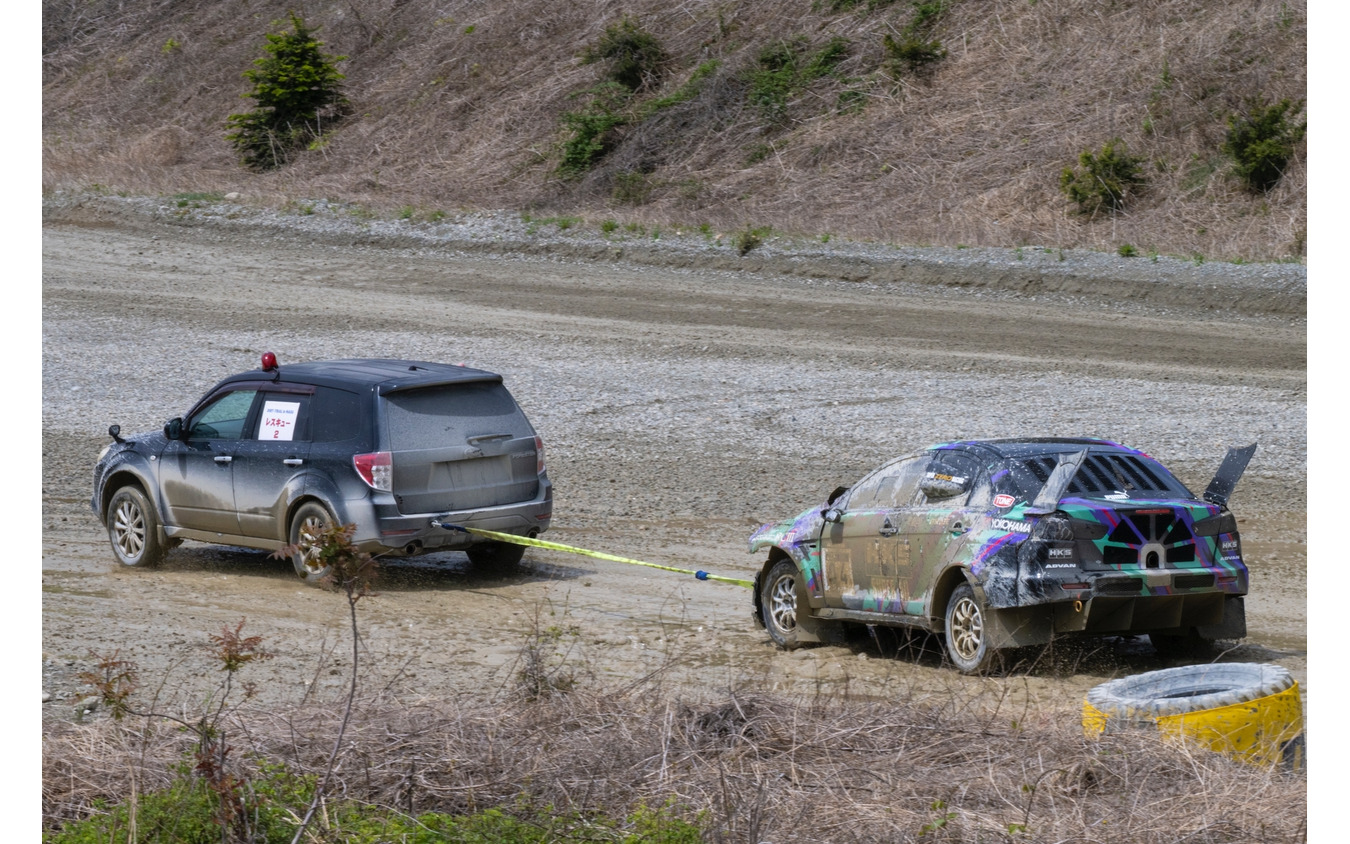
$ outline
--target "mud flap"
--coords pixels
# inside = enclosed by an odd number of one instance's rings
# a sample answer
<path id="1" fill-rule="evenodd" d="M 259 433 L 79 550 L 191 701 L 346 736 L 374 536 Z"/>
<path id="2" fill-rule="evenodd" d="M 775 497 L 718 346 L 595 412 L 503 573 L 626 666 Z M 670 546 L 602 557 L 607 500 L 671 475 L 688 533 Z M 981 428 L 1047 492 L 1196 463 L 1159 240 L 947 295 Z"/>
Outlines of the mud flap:
<path id="1" fill-rule="evenodd" d="M 1223 619 L 1219 624 L 1203 625 L 1197 626 L 1196 630 L 1202 638 L 1210 640 L 1228 640 L 1245 638 L 1247 634 L 1247 627 L 1245 619 L 1245 599 L 1241 596 L 1227 596 L 1223 605 Z"/>
<path id="2" fill-rule="evenodd" d="M 1051 641 L 1053 629 L 1052 616 L 1047 606 L 1031 606 L 1002 609 L 987 608 L 984 614 L 989 647 L 999 649 L 1045 644 Z"/>

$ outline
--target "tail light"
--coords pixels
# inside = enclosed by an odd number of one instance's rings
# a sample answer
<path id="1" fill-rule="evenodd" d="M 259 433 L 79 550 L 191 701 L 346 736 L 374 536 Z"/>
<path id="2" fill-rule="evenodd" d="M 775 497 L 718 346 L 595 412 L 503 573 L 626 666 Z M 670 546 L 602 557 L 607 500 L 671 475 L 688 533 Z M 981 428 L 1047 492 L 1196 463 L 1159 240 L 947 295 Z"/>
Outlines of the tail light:
<path id="1" fill-rule="evenodd" d="M 537 434 L 534 439 L 537 453 L 537 473 L 541 475 L 545 473 L 545 461 L 543 441 Z"/>
<path id="2" fill-rule="evenodd" d="M 367 485 L 376 490 L 388 492 L 392 490 L 392 457 L 389 451 L 353 455 L 353 462 L 356 472 Z"/>

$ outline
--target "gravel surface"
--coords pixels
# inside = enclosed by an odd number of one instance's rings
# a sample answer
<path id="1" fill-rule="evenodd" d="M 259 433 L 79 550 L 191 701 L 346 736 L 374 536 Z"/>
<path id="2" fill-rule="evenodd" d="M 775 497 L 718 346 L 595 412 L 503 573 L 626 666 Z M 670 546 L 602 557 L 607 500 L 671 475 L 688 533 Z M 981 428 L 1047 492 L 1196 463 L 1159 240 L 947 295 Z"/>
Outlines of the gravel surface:
<path id="1" fill-rule="evenodd" d="M 1145 449 L 1202 489 L 1228 445 L 1261 444 L 1234 500 L 1254 572 L 1247 641 L 1225 658 L 1284 663 L 1306 687 L 1306 269 L 1300 265 L 1215 265 L 1070 251 L 927 249 L 772 239 L 742 258 L 724 236 L 616 233 L 483 213 L 418 224 L 362 218 L 343 206 L 301 202 L 288 214 L 248 206 L 84 195 L 51 197 L 44 205 L 44 669 L 52 717 L 64 717 L 87 692 L 71 679 L 93 650 L 124 649 L 151 671 L 172 673 L 188 696 L 211 679 L 198 674 L 204 636 L 244 616 L 286 654 L 262 668 L 268 698 L 285 703 L 341 682 L 340 659 L 322 652 L 343 637 L 341 606 L 329 595 L 294 584 L 283 566 L 259 553 L 188 543 L 157 571 L 116 570 L 88 503 L 91 466 L 112 421 L 128 432 L 157 428 L 226 374 L 253 367 L 265 349 L 286 361 L 379 355 L 460 362 L 500 372 L 544 438 L 558 502 L 551 539 L 675 566 L 749 577 L 760 562 L 743 552 L 753 526 L 797 512 L 892 455 L 954 438 L 1031 435 L 1101 435 Z M 1146 642 L 1115 640 L 1065 650 L 1056 668 L 1016 680 L 960 678 L 933 659 L 885 660 L 867 644 L 779 654 L 750 622 L 745 591 L 571 556 L 531 552 L 521 577 L 493 578 L 467 571 L 461 554 L 388 565 L 383 593 L 364 607 L 373 672 L 406 693 L 445 694 L 507 687 L 522 643 L 544 612 L 567 617 L 578 633 L 567 658 L 602 679 L 628 680 L 658 669 L 689 690 L 742 684 L 802 691 L 827 688 L 882 695 L 897 682 L 954 687 L 1003 682 L 1049 706 L 1077 707 L 1084 689 L 1106 677 L 1161 666 Z"/>

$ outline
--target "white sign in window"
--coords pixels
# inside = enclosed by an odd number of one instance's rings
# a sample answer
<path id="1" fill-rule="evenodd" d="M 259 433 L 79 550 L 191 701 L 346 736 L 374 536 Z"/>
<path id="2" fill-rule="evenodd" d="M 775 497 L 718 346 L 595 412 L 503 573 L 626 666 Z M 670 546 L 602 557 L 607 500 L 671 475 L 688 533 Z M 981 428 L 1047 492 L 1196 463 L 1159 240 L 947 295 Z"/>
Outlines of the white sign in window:
<path id="1" fill-rule="evenodd" d="M 293 439 L 300 402 L 265 401 L 257 439 L 264 440 L 289 441 Z"/>

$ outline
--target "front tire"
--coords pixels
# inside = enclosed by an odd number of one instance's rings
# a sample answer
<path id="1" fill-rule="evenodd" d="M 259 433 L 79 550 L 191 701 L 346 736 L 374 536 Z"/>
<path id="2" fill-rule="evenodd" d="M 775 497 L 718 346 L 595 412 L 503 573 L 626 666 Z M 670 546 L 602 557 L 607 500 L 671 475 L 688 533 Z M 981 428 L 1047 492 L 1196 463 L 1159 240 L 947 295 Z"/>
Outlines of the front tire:
<path id="1" fill-rule="evenodd" d="M 139 488 L 127 486 L 119 489 L 110 500 L 106 514 L 106 522 L 113 554 L 122 565 L 134 567 L 149 567 L 158 564 L 164 556 L 166 549 L 160 538 L 159 522 L 153 508 Z"/>
<path id="2" fill-rule="evenodd" d="M 799 606 L 797 584 L 800 575 L 795 564 L 788 560 L 779 560 L 761 582 L 760 603 L 761 619 L 772 640 L 781 648 L 790 650 L 797 647 L 798 617 Z"/>
<path id="3" fill-rule="evenodd" d="M 335 521 L 326 508 L 316 502 L 311 501 L 304 504 L 298 509 L 292 519 L 289 534 L 289 543 L 292 548 L 291 557 L 296 574 L 308 583 L 317 584 L 328 574 L 329 568 L 318 563 L 317 550 L 314 546 L 320 532 Z"/>
<path id="4" fill-rule="evenodd" d="M 945 642 L 949 659 L 962 674 L 970 675 L 986 673 L 993 664 L 998 651 L 989 647 L 985 618 L 985 609 L 970 584 L 966 583 L 956 589 L 949 600 L 945 616 Z"/>

